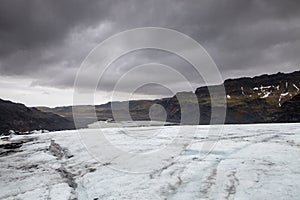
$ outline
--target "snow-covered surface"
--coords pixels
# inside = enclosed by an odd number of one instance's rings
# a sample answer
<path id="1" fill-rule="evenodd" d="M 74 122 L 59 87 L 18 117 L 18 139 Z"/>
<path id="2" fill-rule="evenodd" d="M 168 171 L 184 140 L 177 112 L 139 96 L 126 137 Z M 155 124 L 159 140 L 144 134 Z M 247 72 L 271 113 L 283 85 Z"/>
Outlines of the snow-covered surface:
<path id="1" fill-rule="evenodd" d="M 85 149 L 76 131 L 65 131 L 23 136 L 13 136 L 12 141 L 34 137 L 35 140 L 25 142 L 19 151 L 0 157 L 0 199 L 51 199 L 55 200 L 62 199 L 139 199 L 215 199 L 219 200 L 226 199 L 295 199 L 299 199 L 300 193 L 300 124 L 263 124 L 259 125 L 225 125 L 222 135 L 207 134 L 209 126 L 185 126 L 180 128 L 187 133 L 197 130 L 195 135 L 191 138 L 192 142 L 185 151 L 173 159 L 167 160 L 165 167 L 150 173 L 141 174 L 129 173 L 118 171 L 118 162 L 113 160 L 109 163 L 101 163 L 94 159 Z M 171 133 L 179 129 L 179 125 L 169 127 L 130 127 L 126 129 L 142 133 L 160 130 L 164 132 Z M 217 142 L 215 148 L 205 157 L 207 153 L 202 151 L 202 145 L 208 142 Z M 170 139 L 166 136 L 157 138 L 157 142 L 152 142 L 149 147 L 156 149 Z M 49 148 L 52 141 L 63 149 L 63 157 L 59 158 L 53 149 Z M 116 128 L 108 128 L 104 130 L 117 138 Z M 120 146 L 129 145 L 125 142 L 116 139 Z M 97 130 L 94 129 L 85 129 L 86 133 Z M 134 148 L 138 151 L 141 147 L 137 144 Z"/>
<path id="2" fill-rule="evenodd" d="M 107 121 L 99 121 L 92 123 L 88 125 L 88 128 L 94 129 L 101 128 L 106 128 L 123 127 L 139 127 L 156 126 L 173 125 L 174 123 L 159 121 L 127 121 L 117 122 L 111 121 L 113 122 Z"/>

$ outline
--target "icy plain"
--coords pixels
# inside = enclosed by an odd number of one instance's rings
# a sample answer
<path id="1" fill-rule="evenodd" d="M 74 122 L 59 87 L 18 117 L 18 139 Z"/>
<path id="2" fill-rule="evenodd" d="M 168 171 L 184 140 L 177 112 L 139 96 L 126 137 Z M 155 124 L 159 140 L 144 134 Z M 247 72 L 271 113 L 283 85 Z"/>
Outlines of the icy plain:
<path id="1" fill-rule="evenodd" d="M 0 199 L 22 199 L 26 200 L 41 199 L 49 200 L 88 199 L 94 200 L 99 199 L 155 199 L 215 199 L 219 200 L 226 199 L 249 199 L 253 200 L 270 199 L 299 199 L 300 195 L 300 124 L 258 124 L 254 125 L 224 125 L 222 135 L 206 134 L 210 126 L 181 126 L 182 131 L 188 133 L 196 130 L 196 134 L 191 139 L 190 145 L 176 157 L 165 160 L 165 166 L 149 173 L 131 173 L 118 170 L 118 159 L 105 163 L 97 161 L 86 149 L 76 131 L 65 131 L 12 137 L 9 142 L 23 141 L 20 147 L 11 151 L 3 149 L 0 155 Z M 176 132 L 180 127 L 176 126 L 159 127 L 130 127 L 126 129 L 142 135 L 150 134 L 154 131 L 161 129 L 162 135 L 152 135 L 151 143 L 143 144 L 130 144 L 125 142 L 118 133 L 118 128 L 107 128 L 103 130 L 113 139 L 113 143 L 128 150 L 137 152 L 141 149 L 157 149 L 170 139 L 170 133 Z M 202 145 L 208 142 L 216 143 L 210 153 L 202 151 Z M 98 130 L 85 128 L 82 132 L 90 133 Z M 130 146 L 129 150 L 126 145 Z"/>

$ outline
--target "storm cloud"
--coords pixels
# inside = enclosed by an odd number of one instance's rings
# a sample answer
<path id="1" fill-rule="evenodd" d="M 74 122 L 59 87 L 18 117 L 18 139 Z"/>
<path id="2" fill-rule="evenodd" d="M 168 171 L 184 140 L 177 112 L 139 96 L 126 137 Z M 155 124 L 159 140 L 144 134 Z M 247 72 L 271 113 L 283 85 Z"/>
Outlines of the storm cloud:
<path id="1" fill-rule="evenodd" d="M 30 81 L 29 87 L 49 87 L 61 89 L 69 89 L 73 87 L 75 76 L 80 65 L 84 59 L 93 48 L 108 37 L 125 30 L 140 27 L 163 27 L 176 30 L 190 36 L 202 45 L 206 49 L 217 65 L 224 78 L 244 76 L 252 76 L 264 73 L 288 72 L 299 70 L 300 58 L 300 2 L 296 0 L 242 0 L 191 0 L 187 1 L 175 0 L 149 0 L 145 1 L 135 0 L 93 0 L 89 1 L 81 0 L 67 0 L 59 1 L 47 0 L 41 1 L 37 0 L 25 1 L 11 0 L 0 2 L 0 70 L 1 76 L 15 80 L 23 78 Z M 106 90 L 110 90 L 118 78 L 116 71 L 122 74 L 135 65 L 156 62 L 166 64 L 183 73 L 192 80 L 195 86 L 203 84 L 203 80 L 195 77 L 191 66 L 177 57 L 164 52 L 142 51 L 123 57 L 114 63 L 113 70 L 107 72 Z M 139 74 L 135 77 L 142 79 L 150 74 L 146 69 L 145 73 Z M 166 75 L 155 73 L 163 79 Z M 166 80 L 175 83 L 171 78 Z M 181 87 L 177 83 L 179 92 Z M 126 91 L 126 84 L 122 92 Z"/>

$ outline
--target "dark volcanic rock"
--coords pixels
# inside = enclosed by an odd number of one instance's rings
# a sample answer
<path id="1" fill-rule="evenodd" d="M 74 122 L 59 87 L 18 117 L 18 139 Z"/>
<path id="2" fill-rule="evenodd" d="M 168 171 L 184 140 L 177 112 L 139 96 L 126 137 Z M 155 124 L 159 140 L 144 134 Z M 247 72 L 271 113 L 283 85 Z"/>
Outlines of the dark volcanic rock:
<path id="1" fill-rule="evenodd" d="M 65 118 L 53 113 L 46 113 L 39 110 L 35 108 L 29 108 L 22 104 L 16 103 L 10 102 L 12 101 L 7 101 L 0 99 L 0 134 L 4 134 L 9 132 L 9 130 L 13 130 L 17 132 L 23 132 L 37 130 L 47 130 L 52 131 L 59 130 L 74 129 L 73 122 Z"/>
<path id="2" fill-rule="evenodd" d="M 278 73 L 271 75 L 264 75 L 251 78 L 228 79 L 224 83 L 228 97 L 227 100 L 227 110 L 226 123 L 255 123 L 278 122 L 279 112 L 283 114 L 283 113 L 289 112 L 281 106 L 300 93 L 299 89 L 300 85 L 300 70 L 289 74 Z M 287 118 L 280 120 L 282 122 L 295 122 L 298 120 L 285 117 Z"/>
<path id="3" fill-rule="evenodd" d="M 0 156 L 5 156 L 15 153 L 22 151 L 20 149 L 24 143 L 30 142 L 36 139 L 35 137 L 31 137 L 31 138 L 22 139 L 10 141 L 6 141 L 5 143 L 0 143 Z"/>
<path id="4" fill-rule="evenodd" d="M 287 101 L 283 103 L 279 112 L 275 114 L 279 115 L 277 117 L 277 122 L 287 122 L 285 121 L 292 122 L 300 122 L 300 94 L 298 95 L 297 95 L 290 100 Z"/>

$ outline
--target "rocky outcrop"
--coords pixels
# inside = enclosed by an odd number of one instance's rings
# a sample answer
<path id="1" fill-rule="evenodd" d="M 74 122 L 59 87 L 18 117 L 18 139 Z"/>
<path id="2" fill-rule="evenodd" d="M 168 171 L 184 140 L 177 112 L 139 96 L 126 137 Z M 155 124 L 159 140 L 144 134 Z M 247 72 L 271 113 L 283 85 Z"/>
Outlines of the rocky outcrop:
<path id="1" fill-rule="evenodd" d="M 287 122 L 285 121 L 292 122 L 300 122 L 300 94 L 293 97 L 293 98 L 283 103 L 279 112 L 275 114 L 279 115 L 276 117 L 277 121 L 278 122 Z"/>

